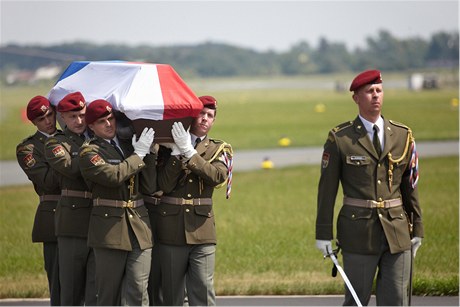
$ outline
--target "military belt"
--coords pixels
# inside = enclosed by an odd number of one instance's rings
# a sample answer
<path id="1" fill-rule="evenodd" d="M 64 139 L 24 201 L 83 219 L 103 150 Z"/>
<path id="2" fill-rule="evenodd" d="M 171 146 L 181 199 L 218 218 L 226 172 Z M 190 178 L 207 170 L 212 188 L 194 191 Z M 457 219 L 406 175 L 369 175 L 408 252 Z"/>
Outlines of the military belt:
<path id="1" fill-rule="evenodd" d="M 40 203 L 41 202 L 48 201 L 59 201 L 61 197 L 61 195 L 43 195 L 39 196 Z"/>
<path id="2" fill-rule="evenodd" d="M 88 199 L 92 198 L 92 193 L 88 191 L 81 191 L 73 190 L 63 189 L 61 193 L 62 196 L 76 197 Z"/>
<path id="3" fill-rule="evenodd" d="M 143 198 L 145 202 L 149 204 L 158 205 L 160 203 L 161 199 L 162 198 L 151 196 L 144 196 Z"/>
<path id="4" fill-rule="evenodd" d="M 212 205 L 212 199 L 210 198 L 199 198 L 187 199 L 174 197 L 166 196 L 162 196 L 161 198 L 161 202 L 163 203 L 177 205 Z"/>
<path id="5" fill-rule="evenodd" d="M 143 199 L 139 200 L 134 200 L 125 201 L 119 200 L 105 199 L 97 198 L 93 200 L 93 205 L 96 206 L 104 206 L 122 208 L 135 208 L 140 207 L 144 205 L 144 201 Z"/>
<path id="6" fill-rule="evenodd" d="M 400 198 L 388 200 L 381 201 L 369 200 L 357 199 L 348 197 L 344 197 L 343 200 L 344 205 L 349 205 L 358 207 L 369 208 L 390 208 L 400 206 L 402 205 L 402 201 Z"/>

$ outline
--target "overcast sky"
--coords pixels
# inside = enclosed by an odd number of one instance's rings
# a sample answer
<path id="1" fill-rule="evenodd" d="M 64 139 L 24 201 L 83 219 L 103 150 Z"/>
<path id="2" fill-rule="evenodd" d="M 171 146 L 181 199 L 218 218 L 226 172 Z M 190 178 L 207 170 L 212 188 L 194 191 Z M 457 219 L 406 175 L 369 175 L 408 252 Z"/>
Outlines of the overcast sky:
<path id="1" fill-rule="evenodd" d="M 230 44 L 262 51 L 272 50 L 284 51 L 303 40 L 316 47 L 321 36 L 332 42 L 345 43 L 348 48 L 365 47 L 367 37 L 377 38 L 379 30 L 386 30 L 399 39 L 418 37 L 428 40 L 432 34 L 441 31 L 457 31 L 459 27 L 459 9 L 458 0 L 444 1 L 378 1 L 374 0 L 366 1 L 306 1 L 152 1 L 43 1 L 1 0 L 1 46 L 12 43 L 48 45 L 73 42 L 77 40 L 82 40 L 97 43 L 124 43 L 133 46 L 144 44 L 156 46 L 213 42 Z"/>

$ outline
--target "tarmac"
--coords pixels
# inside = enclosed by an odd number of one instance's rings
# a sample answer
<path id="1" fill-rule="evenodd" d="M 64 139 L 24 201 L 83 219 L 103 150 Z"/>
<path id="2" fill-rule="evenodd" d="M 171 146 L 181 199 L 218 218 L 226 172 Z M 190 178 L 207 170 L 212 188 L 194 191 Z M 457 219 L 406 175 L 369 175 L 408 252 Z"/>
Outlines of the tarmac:
<path id="1" fill-rule="evenodd" d="M 273 162 L 274 167 L 279 168 L 298 165 L 320 165 L 322 153 L 322 147 L 307 147 L 303 148 L 288 147 L 283 148 L 260 150 L 243 150 L 234 152 L 234 172 L 241 172 L 260 169 L 262 161 L 268 158 Z M 218 296 L 216 300 L 217 305 L 224 306 L 340 306 L 343 302 L 343 295 L 315 295 L 273 296 Z M 449 156 L 459 156 L 459 141 L 450 141 L 424 142 L 417 143 L 417 150 L 419 158 Z M 9 186 L 27 184 L 30 182 L 20 168 L 17 161 L 0 161 L 0 186 Z M 412 306 L 459 306 L 459 296 L 414 296 L 412 299 Z M 50 306 L 49 298 L 43 299 L 10 299 L 0 299 L 0 306 Z M 372 296 L 368 306 L 376 306 L 375 296 Z"/>
<path id="2" fill-rule="evenodd" d="M 272 161 L 275 168 L 279 168 L 300 165 L 320 165 L 322 154 L 322 147 L 279 147 L 281 148 L 254 150 L 243 150 L 239 151 L 235 150 L 233 161 L 233 172 L 240 172 L 261 169 L 261 163 L 267 158 Z M 459 143 L 457 139 L 453 141 L 421 142 L 417 142 L 417 151 L 420 158 L 442 156 L 459 156 Z M 22 185 L 30 182 L 15 160 L 10 161 L 0 161 L 0 186 Z"/>
<path id="3" fill-rule="evenodd" d="M 310 295 L 302 296 L 298 295 L 286 296 L 217 296 L 216 301 L 216 306 L 341 306 L 343 302 L 343 295 Z M 459 296 L 412 296 L 412 306 L 459 306 Z M 49 299 L 2 299 L 0 302 L 0 306 L 50 306 L 50 302 Z M 372 296 L 368 306 L 376 306 L 375 296 Z"/>

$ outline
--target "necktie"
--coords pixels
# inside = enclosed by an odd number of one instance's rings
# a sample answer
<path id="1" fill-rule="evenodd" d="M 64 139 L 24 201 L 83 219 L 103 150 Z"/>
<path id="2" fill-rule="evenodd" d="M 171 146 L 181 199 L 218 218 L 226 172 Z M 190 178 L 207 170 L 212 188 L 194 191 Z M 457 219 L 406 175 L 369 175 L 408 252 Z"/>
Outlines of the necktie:
<path id="1" fill-rule="evenodd" d="M 115 141 L 113 139 L 109 141 L 111 142 L 110 143 L 116 150 L 120 155 L 121 157 L 125 157 L 124 156 L 121 150 L 117 145 Z"/>
<path id="2" fill-rule="evenodd" d="M 379 139 L 378 134 L 379 129 L 377 125 L 374 125 L 373 127 L 374 133 L 373 140 L 373 144 L 375 148 L 378 155 L 379 156 L 381 155 L 382 151 L 381 144 Z"/>
<path id="3" fill-rule="evenodd" d="M 201 138 L 197 138 L 195 142 L 195 144 L 194 148 L 196 148 L 201 141 L 202 141 Z"/>

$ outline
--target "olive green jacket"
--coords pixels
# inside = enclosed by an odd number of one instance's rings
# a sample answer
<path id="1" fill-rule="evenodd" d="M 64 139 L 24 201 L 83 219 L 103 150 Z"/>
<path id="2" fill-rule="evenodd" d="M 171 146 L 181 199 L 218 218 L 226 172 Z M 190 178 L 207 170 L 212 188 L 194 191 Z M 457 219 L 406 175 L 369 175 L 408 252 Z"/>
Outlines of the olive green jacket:
<path id="1" fill-rule="evenodd" d="M 35 190 L 38 196 L 51 195 L 59 196 L 61 192 L 59 185 L 58 176 L 57 172 L 51 168 L 45 157 L 44 150 L 44 143 L 47 137 L 42 133 L 37 131 L 34 135 L 30 136 L 17 145 L 16 152 L 17 161 L 27 176 L 32 182 Z M 57 203 L 57 199 L 54 201 L 41 201 L 38 206 L 35 216 L 32 232 L 32 242 L 55 242 L 56 240 L 54 223 L 55 219 L 55 211 Z"/>
<path id="2" fill-rule="evenodd" d="M 383 230 L 392 254 L 410 249 L 411 245 L 407 216 L 414 215 L 413 236 L 423 237 L 422 215 L 419 203 L 417 186 L 413 189 L 409 181 L 411 151 L 409 149 L 401 162 L 393 164 L 392 181 L 388 172 L 390 165 L 388 156 L 390 152 L 394 159 L 401 157 L 405 151 L 409 128 L 401 124 L 384 119 L 384 148 L 380 158 L 377 154 L 361 120 L 357 117 L 354 121 L 345 123 L 331 130 L 324 146 L 318 192 L 316 228 L 316 240 L 333 240 L 333 226 L 334 206 L 340 181 L 344 196 L 359 199 L 380 201 L 401 198 L 404 205 L 398 207 L 390 208 L 364 208 L 347 205 L 341 207 L 337 223 L 337 240 L 343 250 L 351 253 L 374 254 L 380 250 Z"/>
<path id="3" fill-rule="evenodd" d="M 78 152 L 84 141 L 80 136 L 65 128 L 64 132 L 60 132 L 48 138 L 45 143 L 45 155 L 49 164 L 58 172 L 61 190 L 67 190 L 83 192 L 90 191 L 80 172 Z M 56 236 L 66 236 L 86 238 L 88 231 L 89 221 L 92 204 L 91 198 L 78 197 L 62 195 L 56 209 Z"/>
<path id="4" fill-rule="evenodd" d="M 83 145 L 80 149 L 80 169 L 91 190 L 93 199 L 104 199 L 125 201 L 142 199 L 142 194 L 153 194 L 156 190 L 156 154 L 149 154 L 142 160 L 138 155 L 133 153 L 132 144 L 120 144 L 126 158 L 121 157 L 113 146 L 103 139 L 95 137 Z M 88 236 L 88 243 L 90 247 L 97 247 L 117 249 L 131 251 L 132 247 L 129 236 L 129 228 L 131 227 L 139 243 L 141 249 L 152 248 L 152 232 L 147 210 L 144 205 L 136 208 L 103 206 L 94 206 L 91 213 Z"/>
<path id="5" fill-rule="evenodd" d="M 203 198 L 212 198 L 215 187 L 225 182 L 228 176 L 228 169 L 222 159 L 223 141 L 206 138 L 196 146 L 197 154 L 193 155 L 190 160 L 184 163 L 175 156 L 169 156 L 163 164 L 159 165 L 158 174 L 158 187 L 167 196 L 186 199 Z M 155 218 L 155 230 L 161 243 L 175 245 L 217 243 L 213 205 L 174 205 L 161 202 L 157 207 Z"/>

